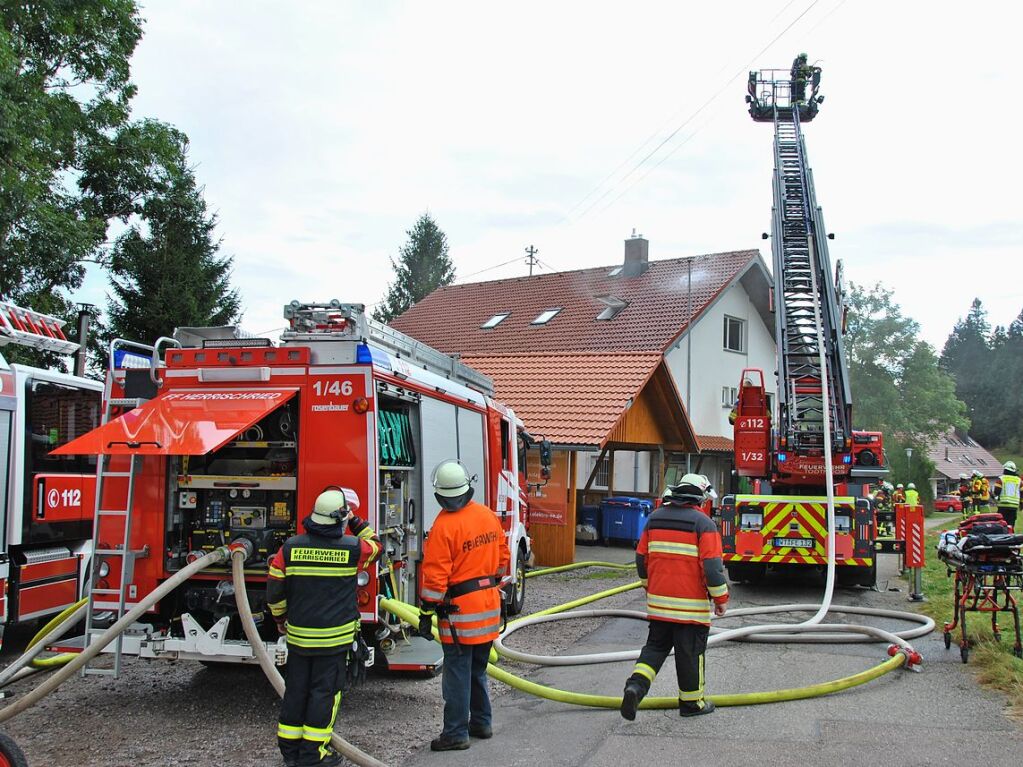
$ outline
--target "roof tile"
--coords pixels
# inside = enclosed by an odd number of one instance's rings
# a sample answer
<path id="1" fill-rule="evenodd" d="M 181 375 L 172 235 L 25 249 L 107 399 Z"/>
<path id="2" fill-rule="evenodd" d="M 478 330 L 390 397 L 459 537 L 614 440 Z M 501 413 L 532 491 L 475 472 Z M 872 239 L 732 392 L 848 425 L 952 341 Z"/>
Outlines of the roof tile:
<path id="1" fill-rule="evenodd" d="M 690 308 L 694 318 L 759 255 L 755 249 L 649 262 L 649 269 L 638 277 L 609 276 L 612 266 L 484 282 L 462 284 L 440 287 L 391 323 L 395 328 L 445 352 L 471 356 L 518 354 L 525 352 L 662 351 L 686 327 Z M 629 304 L 610 321 L 595 319 L 606 306 L 597 296 L 612 296 Z M 561 307 L 561 311 L 545 325 L 531 324 L 543 311 Z M 489 318 L 502 312 L 510 315 L 491 329 L 480 328 Z"/>

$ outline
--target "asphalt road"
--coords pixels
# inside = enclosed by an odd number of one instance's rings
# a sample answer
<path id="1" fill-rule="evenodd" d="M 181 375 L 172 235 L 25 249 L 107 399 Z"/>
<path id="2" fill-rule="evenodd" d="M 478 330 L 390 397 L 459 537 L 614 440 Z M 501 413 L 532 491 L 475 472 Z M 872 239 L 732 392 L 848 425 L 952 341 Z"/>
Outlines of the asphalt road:
<path id="1" fill-rule="evenodd" d="M 703 765 L 826 764 L 838 763 L 914 765 L 1017 765 L 1023 750 L 1023 731 L 1006 717 L 1003 697 L 978 687 L 956 650 L 945 651 L 939 632 L 914 642 L 925 658 L 921 674 L 899 670 L 855 689 L 818 699 L 749 707 L 720 708 L 709 716 L 683 720 L 673 711 L 640 711 L 635 723 L 624 721 L 616 711 L 587 709 L 546 701 L 513 690 L 494 700 L 494 739 L 474 742 L 468 751 L 437 754 L 421 750 L 410 764 L 417 765 L 502 765 L 613 766 L 686 763 Z M 709 650 L 706 675 L 708 693 L 742 692 L 800 686 L 845 676 L 873 666 L 887 658 L 883 645 L 815 646 L 730 644 Z M 581 667 L 541 668 L 527 674 L 530 679 L 562 689 L 619 695 L 632 663 Z M 818 601 L 824 584 L 777 578 L 762 587 L 733 586 L 732 607 Z M 645 637 L 644 623 L 613 618 L 575 642 L 565 653 L 610 651 L 641 647 Z M 835 603 L 904 609 L 907 586 L 895 576 L 894 561 L 882 564 L 879 587 L 901 591 L 839 590 Z M 670 659 L 653 686 L 653 695 L 674 696 L 677 688 Z M 637 592 L 629 607 L 642 610 L 642 596 Z"/>

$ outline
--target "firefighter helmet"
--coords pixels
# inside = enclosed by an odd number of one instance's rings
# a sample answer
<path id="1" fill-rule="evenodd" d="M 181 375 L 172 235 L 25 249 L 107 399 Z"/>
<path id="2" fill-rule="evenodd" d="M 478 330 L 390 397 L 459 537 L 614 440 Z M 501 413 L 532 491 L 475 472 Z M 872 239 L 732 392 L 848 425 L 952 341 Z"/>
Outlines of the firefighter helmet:
<path id="1" fill-rule="evenodd" d="M 665 499 L 673 502 L 701 504 L 710 490 L 710 483 L 704 475 L 690 473 L 683 476 L 678 484 L 668 487 L 665 494 Z"/>
<path id="2" fill-rule="evenodd" d="M 470 476 L 468 470 L 459 460 L 450 459 L 441 462 L 433 471 L 432 481 L 435 497 L 440 505 L 446 510 L 453 511 L 460 509 L 465 506 L 472 497 L 473 491 L 471 484 L 476 478 Z"/>
<path id="3" fill-rule="evenodd" d="M 914 490 L 916 489 L 916 487 L 914 483 L 910 482 L 907 487 L 907 489 Z"/>
<path id="4" fill-rule="evenodd" d="M 970 477 L 964 472 L 959 474 L 959 479 L 962 480 L 966 480 Z"/>
<path id="5" fill-rule="evenodd" d="M 1004 471 L 1015 474 L 1017 472 L 1017 468 L 1016 463 L 1010 460 L 1005 463 L 1003 467 Z"/>
<path id="6" fill-rule="evenodd" d="M 351 512 L 347 497 L 343 490 L 333 488 L 324 491 L 318 496 L 314 504 L 312 515 L 313 521 L 322 524 L 334 524 L 344 521 Z"/>
<path id="7" fill-rule="evenodd" d="M 980 470 L 974 469 L 972 472 L 972 476 L 975 478 L 982 478 L 982 473 Z"/>
<path id="8" fill-rule="evenodd" d="M 904 487 L 903 483 L 898 483 L 896 486 L 897 489 L 903 489 Z M 910 487 L 912 488 L 913 487 L 912 483 L 910 483 Z"/>

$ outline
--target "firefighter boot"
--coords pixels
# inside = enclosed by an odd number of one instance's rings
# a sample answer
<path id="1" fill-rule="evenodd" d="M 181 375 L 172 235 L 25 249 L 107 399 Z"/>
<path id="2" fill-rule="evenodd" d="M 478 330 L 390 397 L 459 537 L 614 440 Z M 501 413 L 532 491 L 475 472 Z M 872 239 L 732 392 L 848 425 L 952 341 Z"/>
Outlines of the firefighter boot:
<path id="1" fill-rule="evenodd" d="M 648 685 L 644 683 L 646 680 L 634 675 L 628 679 L 623 692 L 622 702 L 620 708 L 620 712 L 623 718 L 630 721 L 635 720 L 638 706 L 648 691 Z"/>
<path id="2" fill-rule="evenodd" d="M 716 707 L 713 701 L 705 699 L 695 703 L 679 701 L 679 716 L 686 717 L 697 716 L 712 713 Z"/>
<path id="3" fill-rule="evenodd" d="M 444 735 L 432 740 L 430 744 L 431 751 L 440 751 L 463 750 L 470 748 L 470 743 L 468 738 L 462 740 L 455 738 L 444 737 Z"/>

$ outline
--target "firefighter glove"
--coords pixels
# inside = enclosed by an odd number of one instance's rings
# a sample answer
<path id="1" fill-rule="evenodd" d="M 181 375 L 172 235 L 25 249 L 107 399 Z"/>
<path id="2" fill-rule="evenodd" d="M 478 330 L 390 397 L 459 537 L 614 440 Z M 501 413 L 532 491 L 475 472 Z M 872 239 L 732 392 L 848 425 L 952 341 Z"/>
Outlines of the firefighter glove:
<path id="1" fill-rule="evenodd" d="M 348 519 L 348 527 L 351 533 L 357 536 L 359 535 L 361 531 L 367 528 L 367 523 L 356 515 L 351 514 Z"/>
<path id="2" fill-rule="evenodd" d="M 433 612 L 429 612 L 421 611 L 418 629 L 418 634 L 422 637 L 430 640 L 434 639 L 433 628 Z"/>

